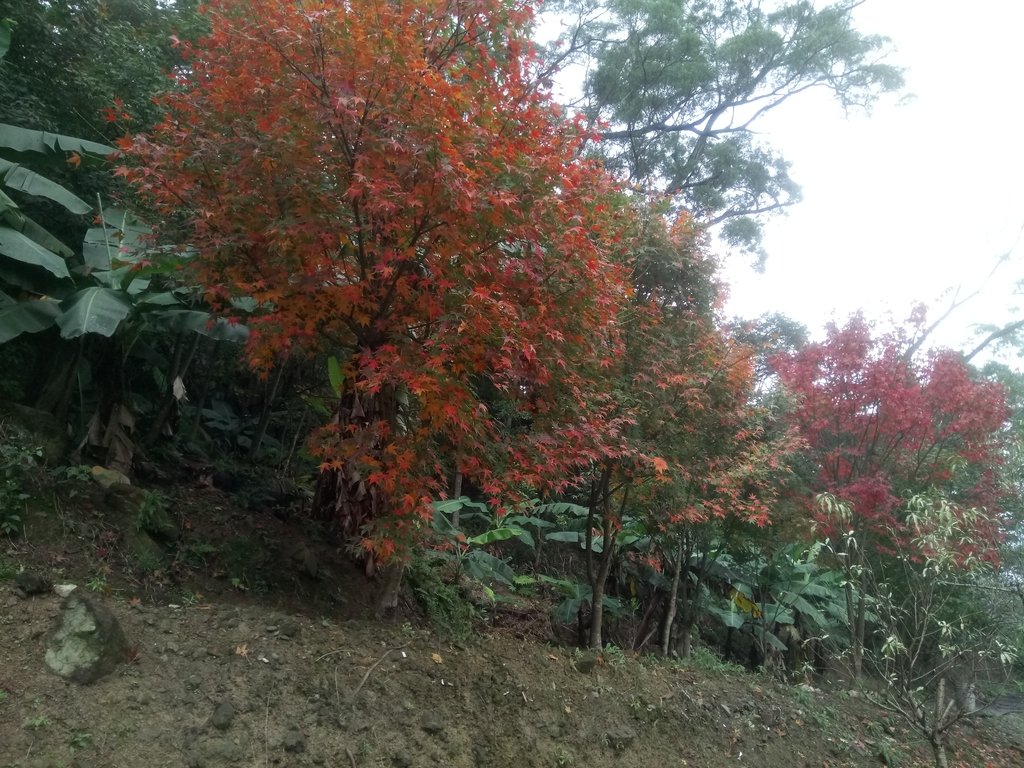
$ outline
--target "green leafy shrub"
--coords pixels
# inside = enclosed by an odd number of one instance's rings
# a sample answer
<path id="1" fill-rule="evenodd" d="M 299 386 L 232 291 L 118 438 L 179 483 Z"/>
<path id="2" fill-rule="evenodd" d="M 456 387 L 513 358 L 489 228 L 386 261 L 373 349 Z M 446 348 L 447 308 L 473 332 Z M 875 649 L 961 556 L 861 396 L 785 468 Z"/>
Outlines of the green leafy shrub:
<path id="1" fill-rule="evenodd" d="M 417 603 L 425 613 L 436 633 L 443 638 L 450 640 L 464 640 L 471 636 L 473 629 L 474 607 L 466 598 L 457 585 L 446 582 L 442 576 L 441 569 L 444 565 L 443 561 L 431 560 L 425 557 L 417 557 L 412 560 L 407 572 L 407 579 Z"/>
<path id="2" fill-rule="evenodd" d="M 30 496 L 28 489 L 35 480 L 35 475 L 39 470 L 38 462 L 42 456 L 42 449 L 32 444 L 24 433 L 7 424 L 0 422 L 0 533 L 14 537 L 24 530 L 26 503 Z"/>

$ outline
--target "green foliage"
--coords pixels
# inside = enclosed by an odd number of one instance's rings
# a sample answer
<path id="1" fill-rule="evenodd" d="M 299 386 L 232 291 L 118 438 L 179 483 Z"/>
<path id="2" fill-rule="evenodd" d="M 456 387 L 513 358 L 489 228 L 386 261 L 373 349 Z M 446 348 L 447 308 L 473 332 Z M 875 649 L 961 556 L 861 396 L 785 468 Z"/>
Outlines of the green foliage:
<path id="1" fill-rule="evenodd" d="M 737 664 L 723 660 L 711 650 L 703 646 L 698 646 L 692 650 L 690 657 L 677 663 L 698 669 L 719 674 L 732 675 L 746 674 L 746 669 Z"/>
<path id="2" fill-rule="evenodd" d="M 831 91 L 844 109 L 870 106 L 880 93 L 902 87 L 901 71 L 880 61 L 888 43 L 884 38 L 862 34 L 853 28 L 852 12 L 858 3 L 849 0 L 821 8 L 805 0 L 783 3 L 681 2 L 669 0 L 563 0 L 559 7 L 580 21 L 551 53 L 553 60 L 581 61 L 586 65 L 585 101 L 591 118 L 607 122 L 601 151 L 633 182 L 666 189 L 682 207 L 714 223 L 726 222 L 724 236 L 730 244 L 756 249 L 760 238 L 759 215 L 798 201 L 799 189 L 789 175 L 789 166 L 780 154 L 756 139 L 755 126 L 762 115 L 783 105 L 790 97 L 812 88 Z"/>
<path id="3" fill-rule="evenodd" d="M 12 580 L 19 570 L 18 564 L 12 560 L 0 556 L 0 582 L 5 581 Z"/>
<path id="4" fill-rule="evenodd" d="M 136 518 L 136 525 L 137 529 L 158 537 L 166 537 L 174 533 L 176 528 L 169 515 L 167 498 L 163 493 L 148 490 L 143 492 L 143 497 L 140 502 Z"/>
<path id="5" fill-rule="evenodd" d="M 11 425 L 0 421 L 0 534 L 14 537 L 23 531 L 25 522 L 26 502 L 30 497 L 29 488 L 36 481 L 39 470 L 38 462 L 42 457 L 42 449 L 32 444 L 24 433 Z"/>
<path id="6" fill-rule="evenodd" d="M 16 24 L 0 79 L 0 112 L 8 121 L 52 131 L 70 132 L 106 142 L 120 135 L 119 127 L 107 125 L 103 115 L 119 97 L 123 105 L 121 111 L 133 113 L 139 127 L 148 126 L 159 114 L 150 97 L 167 86 L 166 72 L 180 62 L 172 43 L 172 34 L 188 39 L 199 33 L 201 23 L 192 1 L 162 2 L 158 0 L 82 0 L 72 3 L 37 0 L 0 0 L 0 19 L 7 17 Z"/>
<path id="7" fill-rule="evenodd" d="M 442 575 L 443 561 L 420 556 L 414 557 L 407 570 L 407 578 L 416 600 L 428 618 L 434 631 L 442 638 L 458 641 L 464 641 L 472 635 L 475 612 L 473 605 L 468 601 L 457 584 L 447 582 Z"/>
<path id="8" fill-rule="evenodd" d="M 37 716 L 26 718 L 22 725 L 23 729 L 35 731 L 48 728 L 52 725 L 52 721 L 48 716 L 42 715 L 37 715 Z"/>
<path id="9" fill-rule="evenodd" d="M 260 592 L 267 590 L 267 582 L 263 572 L 270 560 L 270 553 L 260 539 L 255 536 L 241 536 L 229 540 L 222 545 L 221 552 L 222 559 L 231 583 L 238 589 Z"/>

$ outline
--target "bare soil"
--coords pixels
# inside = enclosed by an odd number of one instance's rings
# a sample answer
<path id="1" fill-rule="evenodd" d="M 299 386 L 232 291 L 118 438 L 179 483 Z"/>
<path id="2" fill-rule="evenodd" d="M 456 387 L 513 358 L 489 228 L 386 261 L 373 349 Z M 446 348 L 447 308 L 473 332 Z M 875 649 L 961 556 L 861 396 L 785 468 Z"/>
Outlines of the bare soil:
<path id="1" fill-rule="evenodd" d="M 0 668 L 0 768 L 72 768 L 336 766 L 340 768 L 670 767 L 715 768 L 751 764 L 772 768 L 929 766 L 931 754 L 907 730 L 860 696 L 791 685 L 710 662 L 673 663 L 610 651 L 598 657 L 555 643 L 546 617 L 517 607 L 493 609 L 468 641 L 452 643 L 427 630 L 410 600 L 399 615 L 383 622 L 369 617 L 368 582 L 337 550 L 318 541 L 308 522 L 245 509 L 221 492 L 196 485 L 168 492 L 180 532 L 158 565 L 139 555 L 122 498 L 94 491 L 57 494 L 34 508 L 24 537 L 0 542 Z M 57 595 L 21 596 L 10 576 L 21 567 L 70 584 L 114 611 L 133 649 L 116 672 L 87 687 L 66 682 L 49 672 L 42 657 L 61 606 Z M 965 768 L 1024 766 L 1024 744 L 1019 721 L 1008 717 L 967 722 L 952 737 L 951 764 Z"/>

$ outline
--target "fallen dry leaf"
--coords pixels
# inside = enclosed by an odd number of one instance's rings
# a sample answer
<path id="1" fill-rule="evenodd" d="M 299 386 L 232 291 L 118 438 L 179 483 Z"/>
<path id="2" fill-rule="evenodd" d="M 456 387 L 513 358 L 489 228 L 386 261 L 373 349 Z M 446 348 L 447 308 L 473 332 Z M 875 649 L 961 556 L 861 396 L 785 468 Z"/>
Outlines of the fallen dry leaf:
<path id="1" fill-rule="evenodd" d="M 441 664 L 443 663 L 443 659 L 441 655 L 437 653 L 433 653 L 431 657 L 435 664 Z"/>

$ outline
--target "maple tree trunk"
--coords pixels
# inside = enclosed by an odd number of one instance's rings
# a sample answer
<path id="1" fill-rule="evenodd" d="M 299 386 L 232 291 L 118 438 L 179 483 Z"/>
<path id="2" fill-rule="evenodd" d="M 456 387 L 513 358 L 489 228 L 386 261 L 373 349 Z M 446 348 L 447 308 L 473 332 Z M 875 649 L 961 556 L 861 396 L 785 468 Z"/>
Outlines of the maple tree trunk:
<path id="1" fill-rule="evenodd" d="M 260 448 L 268 427 L 273 407 L 278 395 L 281 383 L 288 360 L 286 356 L 279 364 L 269 392 L 263 406 L 258 424 L 250 445 L 249 458 L 255 458 Z"/>
<path id="2" fill-rule="evenodd" d="M 613 512 L 610 494 L 605 492 L 602 511 L 602 526 L 603 548 L 598 571 L 592 583 L 592 620 L 590 629 L 589 646 L 591 650 L 600 651 L 603 647 L 603 600 L 609 575 L 614 561 L 615 551 L 616 517 Z M 618 516 L 620 520 L 629 498 L 629 485 L 624 490 Z M 605 487 L 608 487 L 609 479 L 605 479 Z M 610 470 L 606 474 L 610 479 Z"/>
<path id="3" fill-rule="evenodd" d="M 661 640 L 661 652 L 663 657 L 668 657 L 670 653 L 671 634 L 678 608 L 678 597 L 682 568 L 683 547 L 681 543 L 676 548 L 675 564 L 666 614 Z M 689 655 L 688 642 L 684 658 Z"/>
<path id="4" fill-rule="evenodd" d="M 341 539 L 350 543 L 357 543 L 366 532 L 366 528 L 386 514 L 388 500 L 368 484 L 359 463 L 346 456 L 338 456 L 340 467 L 322 470 L 318 478 L 314 496 L 313 513 L 320 518 L 331 522 Z M 359 454 L 372 457 L 381 456 L 388 445 L 375 433 L 374 425 L 381 422 L 394 426 L 394 392 L 385 389 L 369 395 L 360 393 L 354 383 L 346 380 L 334 418 L 344 435 L 350 426 L 363 436 L 364 444 L 359 447 Z"/>
<path id="5" fill-rule="evenodd" d="M 385 566 L 381 589 L 378 595 L 375 608 L 378 616 L 383 616 L 395 610 L 398 606 L 398 602 L 404 570 L 406 564 L 404 560 L 396 556 Z"/>

